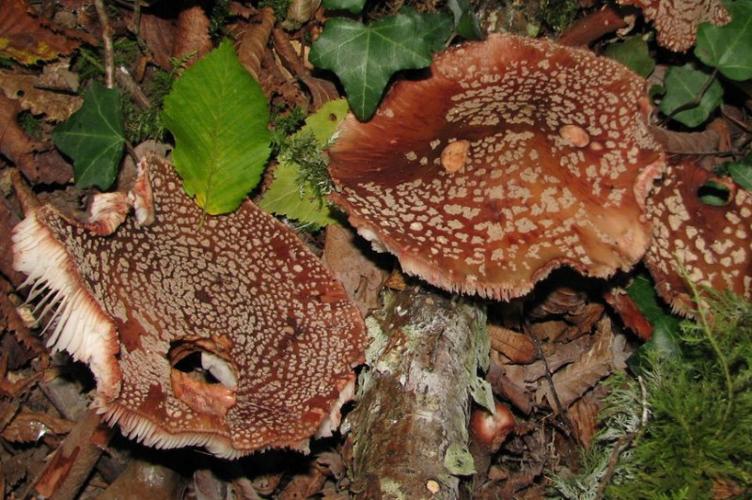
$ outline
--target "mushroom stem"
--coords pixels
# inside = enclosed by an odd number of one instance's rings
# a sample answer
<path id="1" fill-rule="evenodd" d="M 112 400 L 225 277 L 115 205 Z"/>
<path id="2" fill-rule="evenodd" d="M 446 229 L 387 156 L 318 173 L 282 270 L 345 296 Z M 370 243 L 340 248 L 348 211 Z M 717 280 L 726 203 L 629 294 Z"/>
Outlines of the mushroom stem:
<path id="1" fill-rule="evenodd" d="M 560 44 L 570 46 L 586 46 L 605 35 L 627 26 L 627 22 L 612 6 L 606 5 L 601 9 L 586 16 L 576 22 L 562 34 L 558 41 Z"/>
<path id="2" fill-rule="evenodd" d="M 387 307 L 380 320 L 381 328 L 371 324 L 370 333 L 376 342 L 383 341 L 384 348 L 367 360 L 371 368 L 365 377 L 365 391 L 355 410 L 348 419 L 352 429 L 354 490 L 365 498 L 383 498 L 397 496 L 404 498 L 457 498 L 459 494 L 458 459 L 470 467 L 472 461 L 468 449 L 468 403 L 470 386 L 477 364 L 478 339 L 485 326 L 485 314 L 478 306 L 465 301 L 454 300 L 418 289 L 407 289 L 399 294 Z"/>

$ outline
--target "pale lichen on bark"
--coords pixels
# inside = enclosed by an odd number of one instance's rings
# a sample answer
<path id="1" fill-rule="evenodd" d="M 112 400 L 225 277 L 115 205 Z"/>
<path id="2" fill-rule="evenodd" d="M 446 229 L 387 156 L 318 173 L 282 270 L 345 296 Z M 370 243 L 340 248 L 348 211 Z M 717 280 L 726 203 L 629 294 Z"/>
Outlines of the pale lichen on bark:
<path id="1" fill-rule="evenodd" d="M 390 298 L 379 317 L 368 321 L 371 344 L 366 355 L 369 368 L 361 375 L 359 401 L 349 420 L 353 442 L 352 492 L 362 498 L 457 498 L 459 493 L 459 475 L 473 474 L 472 457 L 467 450 L 470 395 L 476 393 L 484 394 L 484 385 L 478 383 L 477 371 L 487 363 L 488 343 L 485 331 L 485 313 L 482 307 L 468 300 L 452 299 L 419 289 L 409 289 Z"/>

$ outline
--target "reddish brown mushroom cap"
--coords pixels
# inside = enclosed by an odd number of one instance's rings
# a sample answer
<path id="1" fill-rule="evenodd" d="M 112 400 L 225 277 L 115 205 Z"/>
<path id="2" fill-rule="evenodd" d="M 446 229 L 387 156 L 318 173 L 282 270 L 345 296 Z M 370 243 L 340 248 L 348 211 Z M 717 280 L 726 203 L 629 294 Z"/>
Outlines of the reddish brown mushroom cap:
<path id="1" fill-rule="evenodd" d="M 360 123 L 352 116 L 347 117 L 330 152 L 330 172 L 338 191 L 331 198 L 348 212 L 351 223 L 367 238 L 398 256 L 404 270 L 443 288 L 505 299 L 523 294 L 555 268 L 567 264 L 590 276 L 606 277 L 618 269 L 631 267 L 643 254 L 649 242 L 649 226 L 643 215 L 643 203 L 652 181 L 663 167 L 662 153 L 645 126 L 648 106 L 644 93 L 645 82 L 619 64 L 583 50 L 559 46 L 546 41 L 496 35 L 483 42 L 465 44 L 436 56 L 429 79 L 397 82 L 370 123 Z"/>
<path id="2" fill-rule="evenodd" d="M 654 23 L 657 33 L 657 40 L 660 45 L 674 51 L 685 52 L 695 44 L 698 25 L 706 21 L 716 25 L 722 25 L 728 23 L 731 19 L 721 0 L 617 0 L 621 5 L 633 5 L 641 9 L 645 18 Z"/>
<path id="3" fill-rule="evenodd" d="M 749 245 L 752 240 L 752 195 L 745 190 L 737 189 L 732 193 L 728 204 L 724 206 L 705 205 L 698 196 L 698 190 L 709 180 L 713 179 L 713 174 L 690 162 L 669 167 L 664 180 L 657 192 L 652 195 L 648 203 L 648 215 L 654 227 L 653 242 L 646 255 L 645 261 L 656 283 L 657 291 L 678 313 L 690 314 L 696 309 L 692 292 L 686 284 L 687 279 L 697 286 L 708 286 L 720 290 L 728 289 L 747 298 L 752 297 L 752 250 Z"/>
<path id="4" fill-rule="evenodd" d="M 59 318 L 50 342 L 89 363 L 98 381 L 98 407 L 110 423 L 119 423 L 125 434 L 156 447 L 204 446 L 219 456 L 235 457 L 268 447 L 306 448 L 308 438 L 337 420 L 340 405 L 350 397 L 354 381 L 353 366 L 362 361 L 364 327 L 358 311 L 349 301 L 342 287 L 291 231 L 248 201 L 230 216 L 206 217 L 182 191 L 181 182 L 167 162 L 150 159 L 156 222 L 142 228 L 130 217 L 109 237 L 96 236 L 86 225 L 68 219 L 49 205 L 34 210 L 14 231 L 15 267 L 27 274 L 37 290 L 45 288 Z M 202 352 L 202 362 L 223 384 L 212 384 L 172 367 L 192 352 Z"/>

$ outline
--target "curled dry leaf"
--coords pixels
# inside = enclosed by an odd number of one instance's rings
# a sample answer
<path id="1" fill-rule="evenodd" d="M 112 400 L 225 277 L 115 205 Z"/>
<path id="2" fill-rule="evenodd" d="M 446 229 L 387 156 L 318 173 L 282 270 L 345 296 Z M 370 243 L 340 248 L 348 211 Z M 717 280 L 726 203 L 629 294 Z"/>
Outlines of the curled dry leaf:
<path id="1" fill-rule="evenodd" d="M 718 151 L 721 138 L 717 130 L 713 128 L 709 128 L 701 132 L 681 132 L 669 130 L 661 127 L 652 126 L 651 131 L 655 138 L 663 147 L 666 152 L 670 154 L 684 154 L 688 155 L 714 151 Z"/>
<path id="2" fill-rule="evenodd" d="M 144 13 L 141 16 L 139 33 L 151 53 L 153 61 L 164 70 L 170 70 L 172 66 L 170 61 L 173 53 L 173 47 L 175 43 L 175 37 L 176 27 L 173 21 L 152 14 Z"/>
<path id="3" fill-rule="evenodd" d="M 367 251 L 358 246 L 354 234 L 349 230 L 337 224 L 327 226 L 323 258 L 324 264 L 342 284 L 350 297 L 364 316 L 372 309 L 378 307 L 378 295 L 387 276 L 387 272 L 376 264 L 373 258 L 369 257 Z"/>
<path id="4" fill-rule="evenodd" d="M 331 81 L 318 78 L 312 76 L 310 71 L 295 50 L 286 34 L 282 30 L 274 29 L 273 34 L 275 50 L 285 68 L 302 81 L 307 88 L 312 97 L 313 110 L 317 110 L 327 102 L 339 98 L 339 94 L 335 85 Z"/>
<path id="5" fill-rule="evenodd" d="M 31 111 L 35 115 L 44 114 L 50 121 L 57 122 L 64 121 L 84 103 L 82 97 L 40 89 L 40 78 L 36 75 L 0 70 L 0 86 L 6 97 L 18 100 L 22 109 Z"/>
<path id="6" fill-rule="evenodd" d="M 281 25 L 286 30 L 293 31 L 298 29 L 312 18 L 314 14 L 321 4 L 321 0 L 292 0 L 289 5 L 286 16 Z"/>
<path id="7" fill-rule="evenodd" d="M 604 297 L 607 302 L 617 313 L 625 325 L 638 336 L 641 340 L 646 341 L 651 339 L 653 331 L 653 327 L 649 320 L 644 316 L 637 305 L 627 293 L 622 289 L 615 289 L 606 293 Z"/>
<path id="8" fill-rule="evenodd" d="M 2 433 L 2 437 L 10 442 L 19 443 L 29 443 L 37 441 L 47 434 L 59 435 L 68 433 L 72 429 L 74 424 L 67 420 L 43 413 L 22 410 L 5 428 Z"/>
<path id="9" fill-rule="evenodd" d="M 35 141 L 26 135 L 16 121 L 16 117 L 20 109 L 20 104 L 16 101 L 0 94 L 0 152 L 15 164 L 27 179 L 34 183 L 66 183 L 73 178 L 72 168 L 55 150 Z"/>
<path id="10" fill-rule="evenodd" d="M 581 355 L 577 360 L 553 374 L 553 389 L 547 380 L 541 381 L 535 395 L 536 401 L 540 402 L 546 399 L 550 408 L 556 409 L 557 405 L 553 390 L 555 390 L 559 401 L 564 408 L 568 407 L 601 380 L 610 374 L 616 369 L 624 369 L 626 338 L 622 335 L 612 333 L 610 319 L 604 317 L 599 323 L 592 347 Z"/>
<path id="11" fill-rule="evenodd" d="M 267 49 L 267 44 L 275 21 L 274 12 L 270 7 L 264 7 L 259 13 L 253 22 L 245 23 L 238 26 L 239 32 L 236 38 L 236 46 L 240 62 L 253 77 L 260 82 L 260 72 L 264 53 Z"/>
<path id="12" fill-rule="evenodd" d="M 28 65 L 35 64 L 40 61 L 48 61 L 56 58 L 61 54 L 67 55 L 79 46 L 79 42 L 70 38 L 56 34 L 42 26 L 39 20 L 27 12 L 27 3 L 23 0 L 4 0 L 1 5 L 0 12 L 0 56 L 12 58 L 22 64 Z"/>
<path id="13" fill-rule="evenodd" d="M 488 325 L 487 330 L 491 345 L 491 348 L 503 354 L 514 363 L 526 364 L 534 361 L 536 357 L 536 347 L 532 340 L 525 334 L 519 333 L 506 328 L 494 325 Z"/>
<path id="14" fill-rule="evenodd" d="M 186 67 L 190 66 L 206 54 L 212 49 L 212 44 L 209 35 L 210 22 L 202 7 L 196 5 L 182 10 L 178 16 L 172 51 L 172 56 L 180 60 L 185 60 Z"/>

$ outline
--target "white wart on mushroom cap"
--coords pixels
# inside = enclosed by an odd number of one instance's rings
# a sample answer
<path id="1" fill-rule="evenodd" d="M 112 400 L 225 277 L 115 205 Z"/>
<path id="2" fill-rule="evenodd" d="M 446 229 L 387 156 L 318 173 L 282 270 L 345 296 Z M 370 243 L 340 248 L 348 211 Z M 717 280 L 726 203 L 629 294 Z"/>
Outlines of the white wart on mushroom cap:
<path id="1" fill-rule="evenodd" d="M 698 25 L 707 22 L 717 25 L 722 25 L 727 23 L 731 20 L 730 15 L 723 5 L 722 0 L 617 0 L 621 5 L 632 5 L 640 8 L 645 18 L 654 23 L 657 34 L 657 41 L 661 46 L 677 52 L 684 52 L 688 50 L 695 44 Z"/>
<path id="2" fill-rule="evenodd" d="M 658 293 L 677 312 L 688 315 L 696 310 L 692 292 L 687 285 L 687 279 L 697 286 L 707 286 L 720 290 L 727 289 L 750 299 L 752 294 L 752 195 L 741 188 L 731 193 L 728 205 L 714 206 L 704 204 L 698 195 L 700 188 L 713 178 L 713 174 L 691 162 L 685 162 L 669 167 L 661 186 L 648 200 L 648 216 L 653 225 L 653 242 L 646 255 L 645 261 L 655 281 Z"/>
<path id="3" fill-rule="evenodd" d="M 221 457 L 235 457 L 269 447 L 306 448 L 308 438 L 321 428 L 329 428 L 354 383 L 353 366 L 362 361 L 364 334 L 363 321 L 342 287 L 291 231 L 247 200 L 235 214 L 208 218 L 182 191 L 181 182 L 167 162 L 153 158 L 149 160 L 156 215 L 156 223 L 141 228 L 131 216 L 110 237 L 97 236 L 85 225 L 67 218 L 50 205 L 33 210 L 14 230 L 14 266 L 27 274 L 36 291 L 44 290 L 57 318 L 50 341 L 55 347 L 67 350 L 90 365 L 98 381 L 98 407 L 108 421 L 119 424 L 126 435 L 157 447 L 204 446 Z M 223 383 L 209 383 L 173 366 L 197 351 L 204 366 Z"/>
<path id="4" fill-rule="evenodd" d="M 495 35 L 484 42 L 466 44 L 439 54 L 431 67 L 431 76 L 421 81 L 398 81 L 371 122 L 360 123 L 351 115 L 345 121 L 330 152 L 330 173 L 338 189 L 331 198 L 348 212 L 350 221 L 363 236 L 397 255 L 404 270 L 446 289 L 505 299 L 522 295 L 554 268 L 567 264 L 590 276 L 605 277 L 638 261 L 648 246 L 650 231 L 642 209 L 653 178 L 663 169 L 663 153 L 646 128 L 648 108 L 644 81 L 621 65 L 587 51 L 554 45 L 547 41 Z"/>

